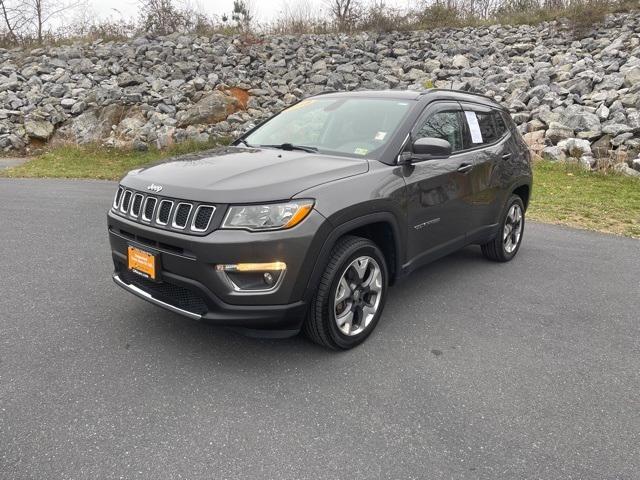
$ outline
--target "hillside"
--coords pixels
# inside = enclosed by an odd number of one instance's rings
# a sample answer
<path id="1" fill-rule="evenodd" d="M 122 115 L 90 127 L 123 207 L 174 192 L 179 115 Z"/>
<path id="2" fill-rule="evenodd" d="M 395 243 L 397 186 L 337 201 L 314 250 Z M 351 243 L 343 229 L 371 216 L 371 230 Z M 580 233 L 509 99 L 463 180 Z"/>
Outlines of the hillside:
<path id="1" fill-rule="evenodd" d="M 210 38 L 175 35 L 157 38 L 141 37 L 127 43 L 98 42 L 30 50 L 0 50 L 0 148 L 7 151 L 65 142 L 82 144 L 94 143 L 143 149 L 150 145 L 162 147 L 186 140 L 207 141 L 220 136 L 234 136 L 252 124 L 305 96 L 325 90 L 458 88 L 490 95 L 508 107 L 526 138 L 554 160 L 571 154 L 585 166 L 596 167 L 598 156 L 608 162 L 626 161 L 620 168 L 632 173 L 626 165 L 639 168 L 640 132 L 640 13 L 617 14 L 579 35 L 555 21 L 534 26 L 497 26 L 429 31 L 260 37 L 254 38 L 217 36 Z"/>

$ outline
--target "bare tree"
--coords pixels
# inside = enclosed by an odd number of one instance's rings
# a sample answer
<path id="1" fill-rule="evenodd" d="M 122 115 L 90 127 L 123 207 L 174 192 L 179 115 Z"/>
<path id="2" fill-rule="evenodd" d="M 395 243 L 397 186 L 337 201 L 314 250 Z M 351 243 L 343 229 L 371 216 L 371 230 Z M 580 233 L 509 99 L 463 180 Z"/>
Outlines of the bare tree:
<path id="1" fill-rule="evenodd" d="M 0 0 L 0 12 L 2 15 L 2 22 L 7 33 L 13 43 L 18 43 L 19 39 L 18 35 L 25 20 L 20 10 L 15 4 L 10 4 L 5 0 Z"/>
<path id="2" fill-rule="evenodd" d="M 329 12 L 339 30 L 350 30 L 353 25 L 361 13 L 362 7 L 358 0 L 327 0 L 326 2 L 329 9 Z"/>
<path id="3" fill-rule="evenodd" d="M 82 7 L 86 5 L 85 1 L 63 0 L 19 0 L 18 4 L 24 15 L 29 29 L 37 41 L 41 44 L 46 30 L 54 21 L 70 10 Z"/>

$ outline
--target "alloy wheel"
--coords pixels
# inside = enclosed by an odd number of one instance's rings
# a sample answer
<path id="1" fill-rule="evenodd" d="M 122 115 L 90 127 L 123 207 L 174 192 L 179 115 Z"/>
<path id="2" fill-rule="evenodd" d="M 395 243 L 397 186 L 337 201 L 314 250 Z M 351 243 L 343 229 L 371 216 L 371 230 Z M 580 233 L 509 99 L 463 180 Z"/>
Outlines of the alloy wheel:
<path id="1" fill-rule="evenodd" d="M 383 285 L 382 271 L 377 261 L 369 256 L 360 256 L 351 262 L 342 273 L 336 291 L 334 301 L 334 319 L 341 333 L 348 336 L 354 336 L 364 331 L 375 317 L 381 302 Z"/>
<path id="2" fill-rule="evenodd" d="M 506 253 L 510 254 L 514 252 L 519 244 L 523 228 L 523 215 L 522 210 L 519 204 L 514 203 L 509 210 L 505 222 L 503 232 L 503 244 Z"/>

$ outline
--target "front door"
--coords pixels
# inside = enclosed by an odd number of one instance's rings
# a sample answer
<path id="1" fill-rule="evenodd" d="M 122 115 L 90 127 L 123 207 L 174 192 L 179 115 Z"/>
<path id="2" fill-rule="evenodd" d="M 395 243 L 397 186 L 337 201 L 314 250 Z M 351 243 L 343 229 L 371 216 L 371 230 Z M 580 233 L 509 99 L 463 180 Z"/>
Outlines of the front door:
<path id="1" fill-rule="evenodd" d="M 408 226 L 408 264 L 419 263 L 455 250 L 464 245 L 466 233 L 471 219 L 470 196 L 471 192 L 470 173 L 474 166 L 472 156 L 463 152 L 464 144 L 463 112 L 458 102 L 438 102 L 428 106 L 412 130 L 408 147 L 416 140 L 425 137 L 433 137 L 446 140 L 452 145 L 452 155 L 447 158 L 423 159 L 415 155 L 412 164 L 403 168 L 406 183 Z"/>

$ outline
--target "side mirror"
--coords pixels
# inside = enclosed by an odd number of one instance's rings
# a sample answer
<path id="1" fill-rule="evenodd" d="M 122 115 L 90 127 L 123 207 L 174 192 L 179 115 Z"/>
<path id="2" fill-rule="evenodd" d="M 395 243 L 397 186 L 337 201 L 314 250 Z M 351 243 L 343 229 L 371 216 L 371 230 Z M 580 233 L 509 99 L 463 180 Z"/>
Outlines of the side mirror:
<path id="1" fill-rule="evenodd" d="M 415 155 L 445 158 L 450 156 L 452 152 L 451 144 L 447 141 L 442 139 L 431 137 L 424 137 L 416 140 L 413 144 L 413 154 Z"/>

